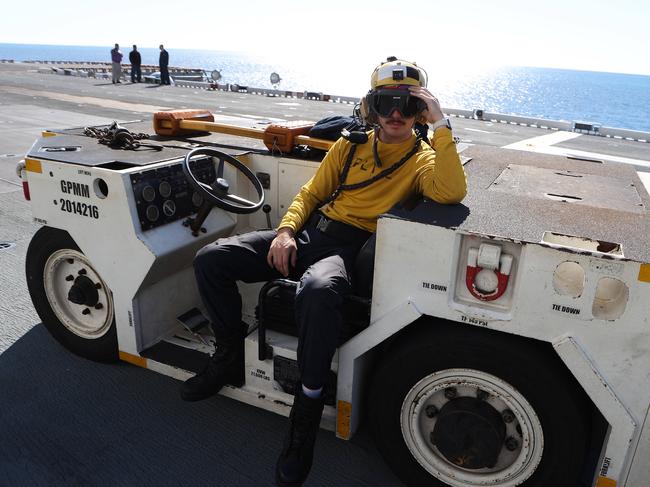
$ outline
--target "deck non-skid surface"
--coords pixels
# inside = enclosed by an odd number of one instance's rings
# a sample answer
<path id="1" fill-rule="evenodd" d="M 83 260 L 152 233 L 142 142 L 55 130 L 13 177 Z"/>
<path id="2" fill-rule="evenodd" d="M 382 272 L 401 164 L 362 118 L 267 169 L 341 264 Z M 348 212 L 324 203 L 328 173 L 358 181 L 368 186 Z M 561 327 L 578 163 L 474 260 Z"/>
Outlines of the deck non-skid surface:
<path id="1" fill-rule="evenodd" d="M 221 396 L 194 403 L 183 402 L 179 396 L 179 382 L 171 378 L 126 364 L 108 365 L 94 363 L 72 355 L 55 343 L 40 324 L 29 331 L 0 356 L 0 486 L 58 487 L 83 486 L 218 486 L 257 487 L 274 485 L 274 468 L 288 422 L 285 418 Z M 351 442 L 337 440 L 331 432 L 319 431 L 314 466 L 306 486 L 369 486 L 396 487 L 400 484 L 383 462 L 365 429 Z"/>
<path id="2" fill-rule="evenodd" d="M 510 151 L 487 147 L 473 146 L 465 154 L 473 157 L 472 161 L 465 166 L 470 184 L 463 204 L 470 208 L 469 216 L 459 228 L 463 231 L 474 232 L 510 238 L 527 242 L 540 242 L 545 231 L 621 244 L 626 258 L 641 262 L 650 262 L 650 250 L 647 244 L 647 237 L 650 233 L 650 221 L 647 211 L 650 199 L 634 168 L 630 166 L 573 160 L 569 161 L 564 157 L 539 154 L 532 155 L 524 152 Z M 513 185 L 503 191 L 493 184 L 507 171 L 509 166 L 519 173 L 530 172 L 527 177 L 528 191 L 519 190 Z M 555 197 L 549 192 L 550 186 L 542 186 L 542 176 L 556 175 L 554 180 L 567 179 L 561 187 L 558 183 Z M 561 200 L 562 190 L 573 187 L 576 196 L 581 196 L 577 188 L 588 192 L 588 197 L 581 200 L 566 198 L 566 202 Z M 560 176 L 559 174 L 585 175 L 585 177 Z M 536 173 L 540 175 L 538 185 L 534 186 Z M 589 200 L 598 200 L 595 206 L 589 206 Z"/>
<path id="3" fill-rule="evenodd" d="M 569 163 L 565 157 L 516 151 L 483 146 L 472 146 L 462 154 L 472 159 L 464 166 L 468 176 L 468 194 L 461 204 L 452 207 L 430 203 L 417 208 L 411 212 L 401 209 L 394 212 L 395 216 L 414 219 L 426 223 L 458 228 L 462 232 L 482 234 L 525 242 L 540 243 L 545 232 L 549 232 L 620 244 L 626 258 L 643 263 L 650 262 L 650 250 L 647 244 L 647 237 L 650 233 L 650 219 L 648 215 L 649 195 L 633 166 L 573 160 Z"/>

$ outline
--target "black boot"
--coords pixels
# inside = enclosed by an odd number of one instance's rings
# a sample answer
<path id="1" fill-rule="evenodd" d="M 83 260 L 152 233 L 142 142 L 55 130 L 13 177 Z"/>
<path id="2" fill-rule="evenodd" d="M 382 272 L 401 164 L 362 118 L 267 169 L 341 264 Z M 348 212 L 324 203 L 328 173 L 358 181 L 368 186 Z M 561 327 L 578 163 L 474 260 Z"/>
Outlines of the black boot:
<path id="1" fill-rule="evenodd" d="M 284 442 L 284 446 L 276 465 L 276 484 L 281 487 L 298 487 L 306 480 L 312 465 L 314 446 L 319 427 L 324 405 L 323 395 L 314 399 L 305 395 L 302 390 L 302 385 L 298 384 L 296 393 L 290 415 L 290 428 Z"/>
<path id="2" fill-rule="evenodd" d="M 226 383 L 238 387 L 242 386 L 244 382 L 244 334 L 238 334 L 230 337 L 216 338 L 216 350 L 203 370 L 195 376 L 185 381 L 181 388 L 181 398 L 186 401 L 197 401 L 205 399 L 217 393 Z"/>

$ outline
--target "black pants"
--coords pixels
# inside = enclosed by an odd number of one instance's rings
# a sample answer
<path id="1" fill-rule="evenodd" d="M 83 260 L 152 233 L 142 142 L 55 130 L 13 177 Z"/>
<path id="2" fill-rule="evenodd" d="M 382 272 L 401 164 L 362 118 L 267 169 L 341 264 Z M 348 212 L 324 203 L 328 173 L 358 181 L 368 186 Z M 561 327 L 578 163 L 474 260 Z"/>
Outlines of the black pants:
<path id="1" fill-rule="evenodd" d="M 131 68 L 131 82 L 133 83 L 137 82 L 141 82 L 141 66 L 139 65 L 132 65 Z"/>
<path id="2" fill-rule="evenodd" d="M 170 83 L 168 68 L 167 66 L 160 66 L 160 83 L 163 84 L 169 85 Z"/>
<path id="3" fill-rule="evenodd" d="M 313 223 L 308 223 L 296 236 L 297 248 L 297 264 L 288 277 L 299 281 L 295 303 L 296 321 L 299 327 L 298 363 L 302 382 L 306 387 L 316 389 L 325 384 L 342 326 L 341 310 L 344 296 L 351 292 L 351 273 L 356 255 L 368 236 L 344 240 L 327 235 L 318 230 Z M 216 336 L 231 335 L 240 330 L 242 301 L 236 285 L 237 279 L 247 283 L 266 281 L 284 276 L 267 264 L 267 252 L 277 232 L 268 230 L 221 239 L 201 249 L 194 260 L 195 273 L 201 297 L 209 315 Z"/>

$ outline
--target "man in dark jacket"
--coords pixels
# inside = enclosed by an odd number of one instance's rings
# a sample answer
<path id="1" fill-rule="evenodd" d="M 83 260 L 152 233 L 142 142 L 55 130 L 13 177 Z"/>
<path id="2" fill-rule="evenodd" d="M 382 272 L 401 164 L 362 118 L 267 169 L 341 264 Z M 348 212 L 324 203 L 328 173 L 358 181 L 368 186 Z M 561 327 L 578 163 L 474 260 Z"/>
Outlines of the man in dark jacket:
<path id="1" fill-rule="evenodd" d="M 160 48 L 159 66 L 160 70 L 160 81 L 161 85 L 170 85 L 170 80 L 168 71 L 169 57 L 169 53 L 165 50 L 163 45 L 161 43 Z"/>
<path id="2" fill-rule="evenodd" d="M 137 50 L 137 46 L 133 44 L 133 50 L 129 54 L 129 59 L 131 66 L 131 82 L 135 83 L 137 79 L 138 84 L 141 82 L 141 55 Z"/>

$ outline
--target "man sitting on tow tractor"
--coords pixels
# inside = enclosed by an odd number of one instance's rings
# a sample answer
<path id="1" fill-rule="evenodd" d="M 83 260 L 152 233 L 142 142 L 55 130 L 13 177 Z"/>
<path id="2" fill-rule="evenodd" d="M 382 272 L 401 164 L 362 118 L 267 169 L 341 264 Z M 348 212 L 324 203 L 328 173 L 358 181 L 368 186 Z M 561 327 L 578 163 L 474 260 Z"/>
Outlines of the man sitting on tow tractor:
<path id="1" fill-rule="evenodd" d="M 314 445 L 324 406 L 323 391 L 342 325 L 341 307 L 345 295 L 351 293 L 351 271 L 357 253 L 376 229 L 378 216 L 414 192 L 440 203 L 451 204 L 460 202 L 466 194 L 466 180 L 447 119 L 442 114 L 439 102 L 426 87 L 426 73 L 414 63 L 389 58 L 374 70 L 371 77 L 371 89 L 362 101 L 362 114 L 373 127 L 357 144 L 342 137 L 331 147 L 312 179 L 303 186 L 288 209 L 277 230 L 264 230 L 217 240 L 198 251 L 194 264 L 198 288 L 212 324 L 217 348 L 204 370 L 184 383 L 181 392 L 183 399 L 194 402 L 214 395 L 227 383 L 237 386 L 244 384 L 244 341 L 247 329 L 241 318 L 241 299 L 235 281 L 257 282 L 286 277 L 299 281 L 295 299 L 295 315 L 299 330 L 298 362 L 300 378 L 290 416 L 290 426 L 276 468 L 276 483 L 281 486 L 298 486 L 304 482 L 311 468 Z M 433 124 L 431 146 L 416 135 L 413 129 L 417 120 Z"/>

